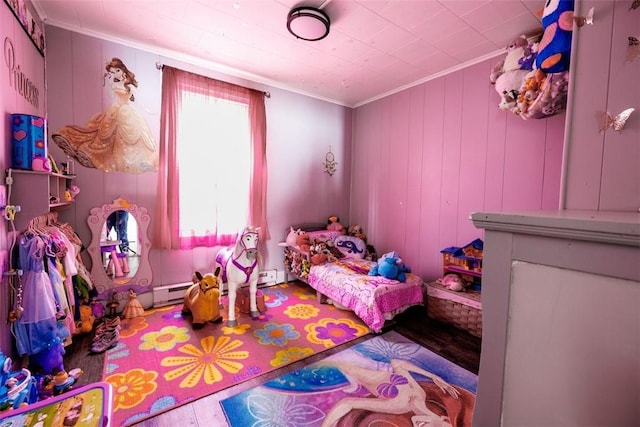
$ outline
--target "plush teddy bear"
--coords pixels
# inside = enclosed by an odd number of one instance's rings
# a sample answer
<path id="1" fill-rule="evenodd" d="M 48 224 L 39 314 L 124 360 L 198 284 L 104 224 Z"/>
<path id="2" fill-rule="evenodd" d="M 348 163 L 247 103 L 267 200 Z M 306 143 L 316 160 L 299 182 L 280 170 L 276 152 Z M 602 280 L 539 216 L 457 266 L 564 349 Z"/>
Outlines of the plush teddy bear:
<path id="1" fill-rule="evenodd" d="M 310 250 L 311 243 L 309 234 L 303 231 L 303 232 L 299 233 L 296 238 L 296 245 L 301 252 L 309 252 Z"/>
<path id="2" fill-rule="evenodd" d="M 359 224 L 355 224 L 357 225 L 353 225 L 349 226 L 347 233 L 348 235 L 356 237 L 362 239 L 366 244 L 367 237 L 362 228 Z"/>
<path id="3" fill-rule="evenodd" d="M 574 0 L 564 0 L 562 1 L 547 1 L 543 10 L 542 21 L 543 35 L 539 45 L 539 51 L 535 63 L 537 68 L 549 73 L 557 73 L 569 70 L 572 38 L 572 33 L 574 22 Z"/>
<path id="4" fill-rule="evenodd" d="M 498 78 L 505 73 L 518 70 L 532 70 L 534 67 L 534 63 L 537 56 L 538 43 L 530 43 L 524 35 L 522 35 L 509 44 L 506 48 L 507 54 L 505 58 L 494 66 L 490 75 L 490 79 L 491 83 L 495 84 Z"/>
<path id="5" fill-rule="evenodd" d="M 312 265 L 317 265 L 324 264 L 328 259 L 327 255 L 328 251 L 325 243 L 321 242 L 311 246 L 310 255 L 309 259 Z"/>
<path id="6" fill-rule="evenodd" d="M 497 79 L 495 83 L 495 89 L 502 99 L 498 105 L 501 111 L 512 111 L 515 115 L 519 113 L 517 101 L 526 78 L 530 71 L 524 70 L 514 70 L 502 74 Z"/>
<path id="7" fill-rule="evenodd" d="M 339 217 L 335 216 L 330 216 L 328 219 L 328 224 L 326 228 L 331 231 L 339 231 L 343 232 L 344 228 L 340 221 Z"/>
<path id="8" fill-rule="evenodd" d="M 377 263 L 369 272 L 369 276 L 382 276 L 388 279 L 397 280 L 401 282 L 406 282 L 406 274 L 411 272 L 410 268 L 404 264 L 397 252 L 393 251 L 385 254 L 381 256 Z"/>

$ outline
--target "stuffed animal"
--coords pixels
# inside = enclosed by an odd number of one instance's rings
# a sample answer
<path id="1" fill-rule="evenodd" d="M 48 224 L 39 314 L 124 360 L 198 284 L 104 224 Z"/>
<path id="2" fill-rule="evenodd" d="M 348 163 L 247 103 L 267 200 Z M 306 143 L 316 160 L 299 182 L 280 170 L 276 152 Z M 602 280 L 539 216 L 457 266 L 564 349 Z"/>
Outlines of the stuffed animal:
<path id="1" fill-rule="evenodd" d="M 80 320 L 76 321 L 76 333 L 80 334 L 83 333 L 87 333 L 92 330 L 96 319 L 93 313 L 91 306 L 82 303 L 79 307 L 80 316 Z"/>
<path id="2" fill-rule="evenodd" d="M 502 74 L 497 79 L 495 83 L 495 90 L 501 96 L 501 101 L 498 106 L 503 111 L 510 111 L 516 114 L 519 113 L 517 102 L 522 87 L 529 72 L 526 70 L 514 70 Z"/>
<path id="3" fill-rule="evenodd" d="M 65 353 L 64 345 L 58 339 L 56 341 L 45 349 L 35 354 L 29 356 L 29 368 L 32 372 L 42 374 L 50 374 L 55 371 L 64 370 L 64 363 L 63 356 Z"/>
<path id="4" fill-rule="evenodd" d="M 458 292 L 465 291 L 467 285 L 465 281 L 459 275 L 454 273 L 450 273 L 445 275 L 442 279 L 438 279 L 437 283 L 438 282 L 450 290 Z"/>
<path id="5" fill-rule="evenodd" d="M 187 289 L 182 310 L 183 315 L 192 314 L 192 324 L 193 329 L 199 329 L 203 328 L 206 322 L 217 322 L 222 320 L 220 313 L 219 294 L 220 280 L 220 267 L 218 267 L 214 274 L 208 273 L 203 276 L 201 273 L 196 271 L 194 275 L 196 282 Z"/>
<path id="6" fill-rule="evenodd" d="M 538 52 L 535 63 L 537 68 L 549 73 L 557 73 L 569 70 L 572 38 L 572 33 L 574 22 L 574 0 L 555 0 L 553 1 L 546 1 L 542 16 L 543 35 L 539 45 Z"/>
<path id="7" fill-rule="evenodd" d="M 507 54 L 505 58 L 494 66 L 490 75 L 490 79 L 491 83 L 495 84 L 498 78 L 505 73 L 518 70 L 532 70 L 537 56 L 538 44 L 536 43 L 530 43 L 524 35 L 522 35 L 509 44 L 506 48 Z"/>
<path id="8" fill-rule="evenodd" d="M 326 228 L 331 231 L 339 231 L 343 232 L 344 228 L 340 221 L 339 217 L 335 216 L 330 216 L 328 219 L 328 224 Z"/>
<path id="9" fill-rule="evenodd" d="M 297 245 L 297 238 L 302 232 L 300 229 L 294 230 L 292 226 L 290 226 L 290 230 L 287 236 L 285 241 L 286 245 L 294 247 Z"/>
<path id="10" fill-rule="evenodd" d="M 382 255 L 375 266 L 369 271 L 369 276 L 382 276 L 388 279 L 397 280 L 401 282 L 406 282 L 406 274 L 411 272 L 410 268 L 404 264 L 397 252 L 393 251 Z"/>
<path id="11" fill-rule="evenodd" d="M 310 238 L 309 234 L 305 232 L 301 232 L 301 233 L 297 235 L 296 241 L 296 245 L 298 249 L 302 252 L 306 252 L 306 253 L 310 252 L 310 247 L 311 245 Z"/>
<path id="12" fill-rule="evenodd" d="M 349 226 L 347 233 L 348 235 L 360 238 L 361 239 L 366 243 L 367 237 L 362 228 L 359 224 Z"/>

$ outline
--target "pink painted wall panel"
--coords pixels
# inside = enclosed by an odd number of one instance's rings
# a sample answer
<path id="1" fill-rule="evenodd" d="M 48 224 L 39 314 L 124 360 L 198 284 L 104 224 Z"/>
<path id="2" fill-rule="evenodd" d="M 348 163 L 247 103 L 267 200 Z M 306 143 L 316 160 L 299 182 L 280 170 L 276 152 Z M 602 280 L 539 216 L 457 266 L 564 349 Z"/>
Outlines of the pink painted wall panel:
<path id="1" fill-rule="evenodd" d="M 553 210 L 558 209 L 560 202 L 560 188 L 558 184 L 561 180 L 563 143 L 564 139 L 566 113 L 562 113 L 555 116 L 548 118 L 546 122 L 547 126 L 546 130 L 545 143 L 543 189 L 541 207 L 542 210 Z"/>
<path id="2" fill-rule="evenodd" d="M 479 237 L 479 231 L 469 219 L 469 215 L 484 204 L 485 174 L 481 172 L 486 168 L 487 154 L 486 136 L 488 131 L 487 115 L 493 107 L 486 103 L 462 103 L 461 148 L 459 169 L 464 172 L 460 173 L 458 209 L 456 229 L 457 233 L 456 240 L 469 242 Z M 486 77 L 490 72 L 489 63 L 485 62 L 464 69 L 464 96 L 473 99 L 487 99 L 488 95 L 498 96 L 492 86 L 486 84 Z"/>
<path id="3" fill-rule="evenodd" d="M 409 148 L 409 136 L 411 96 L 409 91 L 404 91 L 391 99 L 391 121 L 392 125 L 390 129 L 390 152 L 386 162 L 389 168 L 387 202 L 386 206 L 389 217 L 388 224 L 388 238 L 391 246 L 397 249 L 400 254 L 405 253 L 406 241 L 405 232 L 407 228 L 406 219 L 407 213 L 408 171 L 409 159 L 411 155 Z"/>
<path id="4" fill-rule="evenodd" d="M 444 111 L 443 121 L 442 158 L 441 190 L 439 204 L 440 225 L 437 236 L 438 246 L 442 248 L 450 245 L 457 240 L 458 206 L 460 191 L 459 183 L 462 175 L 472 172 L 460 170 L 461 150 L 461 128 L 466 125 L 462 120 L 462 102 L 464 91 L 463 83 L 464 79 L 464 72 L 458 72 L 445 77 L 445 95 L 441 107 Z"/>
<path id="5" fill-rule="evenodd" d="M 541 209 L 544 160 L 545 134 L 546 126 L 545 122 L 525 121 L 515 116 L 510 116 L 507 120 L 505 155 L 505 180 L 503 186 L 503 209 L 508 211 L 517 210 L 537 210 Z"/>
<path id="6" fill-rule="evenodd" d="M 564 200 L 563 207 L 567 209 L 590 210 L 598 210 L 599 204 L 604 143 L 604 137 L 599 131 L 600 125 L 596 118 L 596 112 L 607 110 L 607 83 L 610 71 L 609 60 L 610 38 L 613 16 L 614 2 L 606 1 L 585 1 L 577 3 L 584 13 L 592 7 L 597 15 L 597 25 L 590 26 L 573 33 L 575 50 L 572 57 L 570 100 L 570 113 L 567 120 L 568 130 L 565 147 L 567 151 L 565 166 Z"/>
<path id="7" fill-rule="evenodd" d="M 440 206 L 442 194 L 442 182 L 444 131 L 444 111 L 442 107 L 446 92 L 445 78 L 428 81 L 424 86 L 424 108 L 423 112 L 424 128 L 422 143 L 424 148 L 422 152 L 423 170 L 421 188 L 414 194 L 421 199 L 420 223 L 419 232 L 421 243 L 417 259 L 409 254 L 405 255 L 407 263 L 411 262 L 412 269 L 423 277 L 437 277 L 441 272 L 441 256 L 439 252 L 442 248 L 438 240 L 440 224 Z"/>
<path id="8" fill-rule="evenodd" d="M 628 36 L 640 37 L 640 10 L 630 11 L 627 3 L 619 1 L 614 8 L 615 23 L 611 37 L 611 77 L 608 87 L 607 109 L 613 116 L 632 106 L 636 109 L 622 131 L 617 132 L 610 129 L 604 134 L 604 149 L 602 161 L 602 181 L 600 191 L 599 210 L 628 211 L 637 212 L 640 208 L 640 57 L 632 61 L 627 60 L 628 44 Z"/>
<path id="9" fill-rule="evenodd" d="M 405 245 L 402 249 L 403 253 L 415 251 L 415 248 L 420 248 L 422 244 L 422 240 L 419 232 L 420 228 L 422 205 L 423 199 L 414 195 L 419 194 L 422 184 L 422 175 L 426 172 L 422 165 L 424 143 L 422 143 L 424 134 L 424 122 L 423 118 L 424 98 L 424 86 L 420 85 L 409 90 L 410 99 L 409 124 L 408 141 L 409 155 L 406 173 L 407 180 L 406 185 L 406 204 L 405 208 L 406 216 L 406 226 L 404 231 L 405 241 Z"/>
<path id="10" fill-rule="evenodd" d="M 392 174 L 403 174 L 406 183 L 405 212 L 386 199 L 376 200 L 371 196 L 367 201 L 366 211 L 375 213 L 364 216 L 365 208 L 360 194 L 392 194 L 394 186 L 401 181 L 389 176 L 386 157 L 369 156 L 368 170 L 373 175 L 370 180 L 363 179 L 355 166 L 352 193 L 351 222 L 362 224 L 379 253 L 398 250 L 407 264 L 426 281 L 442 276 L 440 249 L 449 246 L 462 245 L 482 235 L 469 220 L 469 213 L 490 209 L 518 209 L 537 210 L 557 204 L 560 184 L 564 114 L 545 120 L 525 120 L 497 108 L 499 98 L 488 78 L 493 61 L 486 61 L 356 109 L 355 116 L 353 158 L 365 157 L 369 149 L 385 152 L 384 146 L 390 147 L 398 164 L 405 157 L 405 148 L 398 145 L 398 135 L 410 138 L 408 148 L 410 156 L 403 168 L 393 167 Z M 389 235 L 386 224 L 390 220 L 406 223 L 404 246 L 400 237 Z M 410 106 L 405 117 L 399 114 L 398 104 Z"/>

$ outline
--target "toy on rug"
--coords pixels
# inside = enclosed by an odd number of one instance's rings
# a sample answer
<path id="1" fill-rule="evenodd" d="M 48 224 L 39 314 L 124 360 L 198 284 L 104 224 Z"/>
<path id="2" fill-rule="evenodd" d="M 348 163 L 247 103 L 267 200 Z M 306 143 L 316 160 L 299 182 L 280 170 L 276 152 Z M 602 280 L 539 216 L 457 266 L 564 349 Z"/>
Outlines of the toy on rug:
<path id="1" fill-rule="evenodd" d="M 458 292 L 462 292 L 466 290 L 467 284 L 462 278 L 461 276 L 455 273 L 450 273 L 439 279 L 435 282 L 439 283 L 450 290 Z"/>
<path id="2" fill-rule="evenodd" d="M 220 267 L 218 267 L 214 274 L 208 273 L 203 276 L 200 272 L 196 271 L 194 275 L 194 284 L 189 287 L 186 291 L 182 311 L 182 315 L 192 314 L 192 325 L 193 329 L 199 329 L 203 328 L 206 322 L 216 322 L 221 321 L 219 298 L 220 296 Z"/>
<path id="3" fill-rule="evenodd" d="M 257 305 L 256 297 L 257 291 L 257 284 L 262 261 L 259 251 L 261 227 L 247 226 L 237 237 L 235 244 L 221 249 L 215 256 L 216 264 L 221 270 L 220 293 L 222 293 L 224 284 L 228 285 L 228 313 L 227 326 L 232 328 L 237 326 L 235 303 L 238 289 L 243 285 L 248 284 L 250 293 L 251 317 L 256 319 L 260 314 Z"/>
<path id="4" fill-rule="evenodd" d="M 557 73 L 569 70 L 573 27 L 574 23 L 574 0 L 557 0 L 555 1 L 546 1 L 542 16 L 542 23 L 543 33 L 535 63 L 537 68 L 542 70 L 547 73 Z"/>
<path id="5" fill-rule="evenodd" d="M 141 304 L 137 298 L 137 295 L 133 289 L 129 289 L 128 301 L 126 302 L 122 312 L 122 317 L 125 319 L 129 319 L 139 317 L 144 315 L 144 309 Z"/>
<path id="6" fill-rule="evenodd" d="M 384 254 L 378 259 L 377 263 L 369 272 L 369 276 L 382 276 L 388 279 L 399 280 L 397 281 L 406 282 L 406 274 L 411 272 L 410 268 L 404 264 L 397 252 L 393 251 Z"/>
<path id="7" fill-rule="evenodd" d="M 337 231 L 344 232 L 344 227 L 340 222 L 340 221 L 339 217 L 335 216 L 330 216 L 328 219 L 328 223 L 326 229 L 332 231 Z"/>
<path id="8" fill-rule="evenodd" d="M 93 313 L 91 306 L 84 304 L 79 305 L 80 319 L 76 321 L 76 333 L 79 334 L 86 333 L 90 332 L 93 328 L 96 319 Z"/>

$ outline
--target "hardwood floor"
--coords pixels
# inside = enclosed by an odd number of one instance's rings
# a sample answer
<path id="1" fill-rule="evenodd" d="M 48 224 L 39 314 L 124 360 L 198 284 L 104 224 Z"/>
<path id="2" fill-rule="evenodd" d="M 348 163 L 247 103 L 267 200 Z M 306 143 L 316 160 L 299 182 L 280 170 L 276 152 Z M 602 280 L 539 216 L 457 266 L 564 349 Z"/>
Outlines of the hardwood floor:
<path id="1" fill-rule="evenodd" d="M 450 325 L 428 318 L 425 307 L 413 307 L 396 317 L 396 321 L 388 327 L 466 369 L 477 374 L 479 366 L 481 343 L 480 339 Z M 315 355 L 306 359 L 229 388 L 191 403 L 139 423 L 134 426 L 141 427 L 173 427 L 178 425 L 182 427 L 192 426 L 196 427 L 227 426 L 226 418 L 222 412 L 219 401 L 239 392 L 249 389 L 292 370 L 298 369 L 307 364 L 314 362 L 371 337 L 366 336 Z M 78 381 L 78 386 L 93 382 L 100 381 L 104 362 L 104 354 L 93 355 L 89 352 L 93 335 L 88 334 L 81 337 L 76 337 L 73 344 L 67 348 L 65 359 L 65 369 L 80 367 L 85 371 Z"/>

